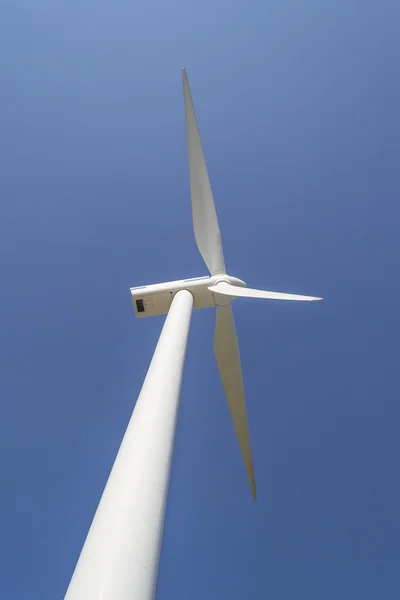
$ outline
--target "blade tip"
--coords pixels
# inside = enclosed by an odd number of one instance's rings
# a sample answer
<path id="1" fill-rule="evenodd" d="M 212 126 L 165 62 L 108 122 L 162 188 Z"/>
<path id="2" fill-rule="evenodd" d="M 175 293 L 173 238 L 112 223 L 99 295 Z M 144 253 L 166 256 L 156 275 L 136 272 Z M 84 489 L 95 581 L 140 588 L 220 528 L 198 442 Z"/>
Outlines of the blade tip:
<path id="1" fill-rule="evenodd" d="M 252 479 L 250 483 L 250 485 L 252 496 L 254 501 L 257 500 L 257 492 L 255 478 L 253 472 L 252 477 Z"/>

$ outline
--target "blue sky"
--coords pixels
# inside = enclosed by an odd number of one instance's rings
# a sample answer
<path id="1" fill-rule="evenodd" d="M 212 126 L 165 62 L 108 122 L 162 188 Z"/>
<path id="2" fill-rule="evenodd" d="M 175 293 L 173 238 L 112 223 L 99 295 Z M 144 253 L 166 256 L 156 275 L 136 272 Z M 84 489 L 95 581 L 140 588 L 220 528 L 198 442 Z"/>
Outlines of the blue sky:
<path id="1" fill-rule="evenodd" d="M 221 227 L 228 270 L 254 287 L 323 296 L 324 303 L 305 304 L 236 300 L 234 305 L 246 390 L 259 500 L 252 502 L 213 355 L 213 310 L 194 312 L 188 350 L 159 577 L 157 599 L 302 600 L 399 599 L 400 526 L 399 285 L 399 179 L 400 89 L 398 70 L 400 50 L 398 1 L 302 0 L 167 2 L 16 0 L 0 6 L 1 109 L 0 114 L 0 259 L 1 263 L 0 426 L 0 597 L 9 600 L 55 600 L 64 594 L 155 347 L 164 318 L 135 320 L 128 287 L 206 274 L 192 232 L 180 67 L 187 66 Z"/>

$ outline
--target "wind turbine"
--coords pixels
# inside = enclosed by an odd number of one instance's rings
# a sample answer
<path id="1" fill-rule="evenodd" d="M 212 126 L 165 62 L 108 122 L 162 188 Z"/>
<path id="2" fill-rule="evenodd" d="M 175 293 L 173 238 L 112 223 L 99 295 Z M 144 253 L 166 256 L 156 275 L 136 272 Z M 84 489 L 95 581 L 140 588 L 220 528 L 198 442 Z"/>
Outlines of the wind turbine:
<path id="1" fill-rule="evenodd" d="M 192 310 L 216 306 L 216 322 L 214 338 L 215 357 L 243 459 L 253 498 L 257 498 L 237 337 L 231 306 L 232 300 L 237 297 L 303 301 L 321 300 L 314 297 L 251 289 L 241 280 L 226 274 L 220 232 L 187 76 L 183 68 L 183 80 L 194 234 L 198 248 L 210 273 L 208 276 L 152 285 L 130 288 L 136 317 L 168 314 L 139 396 L 66 593 L 65 600 L 153 600 L 155 591 L 179 400 L 182 376 Z"/>

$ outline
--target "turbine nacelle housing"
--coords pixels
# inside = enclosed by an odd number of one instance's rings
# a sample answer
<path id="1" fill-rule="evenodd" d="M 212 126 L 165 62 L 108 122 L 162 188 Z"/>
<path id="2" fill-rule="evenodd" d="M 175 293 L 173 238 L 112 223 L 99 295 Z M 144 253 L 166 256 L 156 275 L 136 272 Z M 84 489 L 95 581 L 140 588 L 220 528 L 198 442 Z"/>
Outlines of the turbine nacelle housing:
<path id="1" fill-rule="evenodd" d="M 209 308 L 229 304 L 233 298 L 229 296 L 222 297 L 209 289 L 209 288 L 223 282 L 239 287 L 245 287 L 246 285 L 242 280 L 225 274 L 220 275 L 206 276 L 144 286 L 135 287 L 130 289 L 136 316 L 140 318 L 144 317 L 167 314 L 171 305 L 174 295 L 179 291 L 184 289 L 190 291 L 194 298 L 193 309 Z"/>

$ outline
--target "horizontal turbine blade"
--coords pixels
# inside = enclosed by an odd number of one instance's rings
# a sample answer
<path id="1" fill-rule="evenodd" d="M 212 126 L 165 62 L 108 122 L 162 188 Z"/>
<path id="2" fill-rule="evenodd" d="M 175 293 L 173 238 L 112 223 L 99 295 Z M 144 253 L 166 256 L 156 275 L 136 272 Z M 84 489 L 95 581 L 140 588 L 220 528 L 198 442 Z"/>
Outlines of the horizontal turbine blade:
<path id="1" fill-rule="evenodd" d="M 198 127 L 186 71 L 182 69 L 186 123 L 191 193 L 193 225 L 196 242 L 200 253 L 207 267 L 212 275 L 226 273 L 222 246 L 222 242 L 213 198 Z"/>
<path id="2" fill-rule="evenodd" d="M 208 289 L 215 293 L 216 293 L 233 297 L 244 297 L 253 298 L 300 301 L 313 301 L 322 300 L 322 298 L 276 292 L 259 290 L 244 287 L 234 286 L 227 282 L 220 282 L 214 286 L 210 286 Z"/>
<path id="3" fill-rule="evenodd" d="M 218 368 L 237 437 L 242 455 L 253 498 L 256 499 L 256 487 L 253 467 L 249 433 L 240 359 L 236 330 L 230 305 L 217 308 L 214 341 L 214 349 Z"/>

